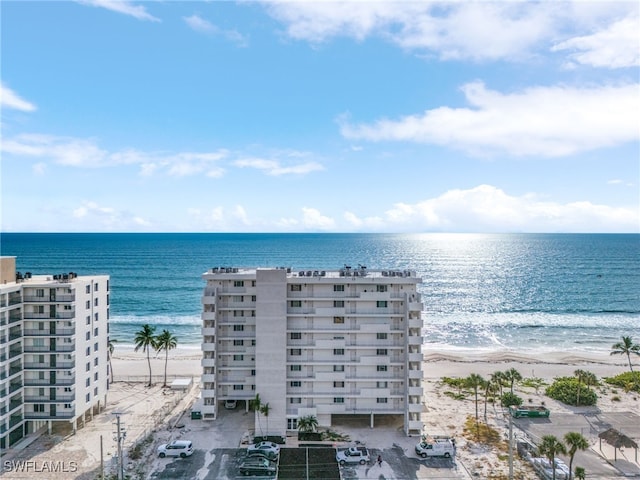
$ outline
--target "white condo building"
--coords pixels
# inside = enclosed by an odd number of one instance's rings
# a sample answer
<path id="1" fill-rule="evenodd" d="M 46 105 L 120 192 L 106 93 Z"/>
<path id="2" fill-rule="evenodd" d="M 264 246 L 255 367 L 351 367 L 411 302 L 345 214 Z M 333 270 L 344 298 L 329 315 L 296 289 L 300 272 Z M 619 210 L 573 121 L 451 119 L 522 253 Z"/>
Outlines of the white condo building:
<path id="1" fill-rule="evenodd" d="M 99 411 L 105 405 L 108 386 L 108 351 L 109 277 L 105 275 L 93 276 L 78 276 L 74 273 L 43 275 L 22 274 L 16 271 L 16 257 L 0 257 L 0 449 L 9 448 L 25 436 L 46 430 L 51 431 L 54 422 L 67 422 L 74 430 L 88 417 Z"/>
<path id="2" fill-rule="evenodd" d="M 423 397 L 422 378 L 422 303 L 416 287 L 421 281 L 413 271 L 378 270 L 374 272 L 362 266 L 356 268 L 346 267 L 332 271 L 293 271 L 289 268 L 213 268 L 202 275 L 206 283 L 203 296 L 203 338 L 202 413 L 204 419 L 214 419 L 225 400 L 245 400 L 245 405 L 259 393 L 262 404 L 269 403 L 268 419 L 262 417 L 259 424 L 272 435 L 281 435 L 297 429 L 297 419 L 309 415 L 314 415 L 320 425 L 330 426 L 335 415 L 368 415 L 372 426 L 377 415 L 403 415 L 405 434 L 416 435 L 422 432 L 421 414 Z"/>

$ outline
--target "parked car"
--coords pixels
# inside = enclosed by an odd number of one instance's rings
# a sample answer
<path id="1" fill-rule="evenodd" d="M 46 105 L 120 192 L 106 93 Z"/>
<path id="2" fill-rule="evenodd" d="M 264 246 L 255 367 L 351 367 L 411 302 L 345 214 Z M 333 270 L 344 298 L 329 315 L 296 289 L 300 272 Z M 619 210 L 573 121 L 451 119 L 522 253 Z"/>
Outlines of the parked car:
<path id="1" fill-rule="evenodd" d="M 184 458 L 193 454 L 193 449 L 192 442 L 187 440 L 177 440 L 167 444 L 163 444 L 159 446 L 157 450 L 159 457 L 163 458 L 167 456 L 178 456 Z"/>
<path id="2" fill-rule="evenodd" d="M 263 441 L 256 444 L 247 447 L 247 452 L 258 451 L 269 451 L 279 455 L 280 448 L 278 444 L 268 441 Z"/>
<path id="3" fill-rule="evenodd" d="M 336 460 L 341 466 L 347 464 L 353 464 L 358 463 L 362 465 L 370 461 L 370 456 L 367 448 L 363 447 L 350 447 L 349 449 L 343 450 L 338 451 L 336 455 Z"/>
<path id="4" fill-rule="evenodd" d="M 270 450 L 252 450 L 247 452 L 245 458 L 265 458 L 270 461 L 274 461 L 274 462 L 278 460 L 279 454 L 276 453 Z"/>
<path id="5" fill-rule="evenodd" d="M 239 469 L 240 474 L 247 476 L 252 475 L 271 476 L 276 474 L 277 468 L 275 464 L 265 458 L 249 458 L 244 460 L 240 466 Z"/>
<path id="6" fill-rule="evenodd" d="M 235 400 L 226 400 L 224 405 L 225 409 L 233 410 L 234 409 L 237 407 L 237 401 Z"/>

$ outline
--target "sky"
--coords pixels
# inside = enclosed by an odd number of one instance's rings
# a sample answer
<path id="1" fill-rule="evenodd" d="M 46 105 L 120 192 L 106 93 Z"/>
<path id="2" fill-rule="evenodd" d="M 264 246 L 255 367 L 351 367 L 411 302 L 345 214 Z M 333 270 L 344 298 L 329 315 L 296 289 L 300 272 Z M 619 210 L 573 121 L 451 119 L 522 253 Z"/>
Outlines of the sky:
<path id="1" fill-rule="evenodd" d="M 1 230 L 7 232 L 636 232 L 640 231 L 640 10 L 639 2 L 385 2 L 134 1 L 92 0 L 35 2 L 6 0 L 0 3 L 1 34 L 0 86 Z"/>

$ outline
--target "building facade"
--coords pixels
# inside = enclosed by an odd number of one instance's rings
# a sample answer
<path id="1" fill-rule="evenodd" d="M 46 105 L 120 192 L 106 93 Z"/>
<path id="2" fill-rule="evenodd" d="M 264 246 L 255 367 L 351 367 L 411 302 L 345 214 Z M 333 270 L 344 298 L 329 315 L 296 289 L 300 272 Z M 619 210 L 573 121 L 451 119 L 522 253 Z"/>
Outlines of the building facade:
<path id="1" fill-rule="evenodd" d="M 16 272 L 15 257 L 0 257 L 0 448 L 9 448 L 28 434 L 52 429 L 54 422 L 66 422 L 71 424 L 74 430 L 88 417 L 99 411 L 105 405 L 108 386 L 109 277 L 105 275 L 91 276 L 78 276 L 74 273 L 43 275 Z"/>
<path id="2" fill-rule="evenodd" d="M 298 418 L 314 415 L 320 425 L 330 426 L 335 415 L 368 415 L 373 427 L 376 415 L 403 415 L 406 435 L 421 434 L 422 390 L 422 303 L 416 287 L 421 281 L 413 271 L 369 270 L 365 267 L 346 267 L 332 271 L 293 271 L 289 268 L 214 268 L 202 275 L 206 283 L 203 296 L 202 414 L 205 419 L 215 419 L 218 411 L 226 400 L 245 400 L 245 408 L 258 393 L 262 403 L 270 405 L 268 416 L 256 414 L 256 426 L 265 433 L 281 435 L 297 429 Z"/>

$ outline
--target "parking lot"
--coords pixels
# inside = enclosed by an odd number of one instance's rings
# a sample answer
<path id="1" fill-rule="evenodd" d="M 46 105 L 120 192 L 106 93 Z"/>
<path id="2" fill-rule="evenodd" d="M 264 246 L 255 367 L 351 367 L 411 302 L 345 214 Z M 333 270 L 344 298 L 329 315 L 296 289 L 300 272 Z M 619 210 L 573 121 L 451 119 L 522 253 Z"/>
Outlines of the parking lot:
<path id="1" fill-rule="evenodd" d="M 161 443 L 176 439 L 190 439 L 194 446 L 194 454 L 187 458 L 154 458 L 152 472 L 149 478 L 161 480 L 235 480 L 242 477 L 238 469 L 247 448 L 241 444 L 245 433 L 253 427 L 253 416 L 240 407 L 231 411 L 222 409 L 217 420 L 210 422 L 185 418 L 177 430 L 156 441 L 154 449 Z M 453 457 L 449 459 L 433 457 L 422 459 L 415 454 L 414 447 L 419 438 L 408 438 L 391 425 L 381 425 L 371 430 L 366 423 L 351 422 L 344 425 L 339 425 L 333 428 L 341 432 L 347 431 L 352 443 L 357 441 L 369 449 L 371 460 L 368 464 L 339 467 L 333 458 L 328 466 L 339 470 L 340 478 L 347 480 L 372 479 L 391 479 L 414 480 L 434 478 L 443 479 L 466 478 L 458 467 Z M 296 448 L 297 440 L 291 437 L 283 448 Z M 375 463 L 379 454 L 382 459 L 382 466 Z M 253 476 L 252 478 L 274 478 Z M 282 478 L 286 477 L 284 468 Z M 322 477 L 314 477 L 310 475 L 310 479 Z"/>

